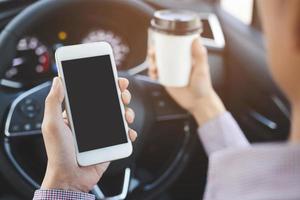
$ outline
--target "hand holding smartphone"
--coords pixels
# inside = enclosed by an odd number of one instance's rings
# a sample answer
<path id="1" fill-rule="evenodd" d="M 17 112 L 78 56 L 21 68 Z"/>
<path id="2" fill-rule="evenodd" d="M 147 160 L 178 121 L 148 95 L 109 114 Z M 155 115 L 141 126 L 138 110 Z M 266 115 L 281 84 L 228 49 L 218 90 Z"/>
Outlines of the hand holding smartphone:
<path id="1" fill-rule="evenodd" d="M 65 105 L 71 129 L 74 137 L 77 161 L 79 165 L 86 166 L 123 158 L 130 156 L 132 152 L 132 145 L 128 136 L 128 126 L 124 116 L 125 111 L 124 106 L 121 100 L 120 91 L 117 80 L 117 72 L 113 56 L 113 52 L 111 46 L 105 42 L 92 43 L 61 47 L 56 51 L 55 56 L 57 64 L 59 76 L 61 77 L 65 91 Z"/>

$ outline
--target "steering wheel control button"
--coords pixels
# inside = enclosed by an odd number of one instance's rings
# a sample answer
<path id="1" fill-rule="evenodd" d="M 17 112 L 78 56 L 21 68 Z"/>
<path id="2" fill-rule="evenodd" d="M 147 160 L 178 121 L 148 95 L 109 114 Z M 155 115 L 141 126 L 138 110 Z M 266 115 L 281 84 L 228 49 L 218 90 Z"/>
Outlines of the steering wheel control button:
<path id="1" fill-rule="evenodd" d="M 154 97 L 160 97 L 161 96 L 161 92 L 159 91 L 152 91 L 151 95 Z"/>
<path id="2" fill-rule="evenodd" d="M 36 123 L 34 128 L 37 130 L 40 130 L 42 125 L 43 124 L 39 122 L 37 123 Z"/>
<path id="3" fill-rule="evenodd" d="M 31 131 L 32 129 L 32 125 L 28 123 L 27 122 L 24 126 L 24 130 L 27 131 Z"/>
<path id="4" fill-rule="evenodd" d="M 161 100 L 158 102 L 158 107 L 163 109 L 167 106 L 166 105 L 165 101 Z"/>
<path id="5" fill-rule="evenodd" d="M 30 119 L 34 118 L 38 115 L 40 110 L 40 106 L 39 106 L 38 102 L 30 98 L 26 98 L 28 99 L 24 99 L 20 104 L 20 107 L 21 111 L 25 117 L 30 118 Z"/>
<path id="6" fill-rule="evenodd" d="M 23 93 L 16 98 L 13 102 L 9 111 L 5 126 L 5 133 L 6 137 L 27 136 L 33 135 L 37 135 L 41 134 L 41 124 L 43 116 L 43 102 L 45 101 L 46 97 L 49 92 L 51 86 L 51 82 L 45 82 Z"/>
<path id="7" fill-rule="evenodd" d="M 30 104 L 34 101 L 30 98 L 28 98 L 24 100 L 24 103 L 26 104 Z"/>
<path id="8" fill-rule="evenodd" d="M 20 125 L 16 124 L 14 126 L 13 124 L 10 128 L 10 132 L 16 133 L 14 132 L 20 132 L 21 130 L 21 129 Z"/>
<path id="9" fill-rule="evenodd" d="M 189 115 L 186 111 L 181 108 L 180 107 L 173 99 L 169 96 L 163 87 L 159 85 L 155 85 L 150 88 L 149 92 L 153 101 L 153 105 L 157 118 L 155 118 L 159 121 L 165 121 L 179 119 L 187 119 Z"/>
<path id="10" fill-rule="evenodd" d="M 168 97 L 164 95 L 160 96 L 162 97 L 156 99 L 155 107 L 156 115 L 159 117 L 157 118 L 160 122 L 161 121 L 185 118 L 189 115 L 174 102 Z"/>

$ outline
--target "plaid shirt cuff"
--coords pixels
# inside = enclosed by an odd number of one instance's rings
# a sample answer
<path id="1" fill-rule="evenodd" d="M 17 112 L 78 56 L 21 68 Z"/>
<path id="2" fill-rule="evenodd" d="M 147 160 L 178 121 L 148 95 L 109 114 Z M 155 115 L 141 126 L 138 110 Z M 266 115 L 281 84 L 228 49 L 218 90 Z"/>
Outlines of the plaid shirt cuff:
<path id="1" fill-rule="evenodd" d="M 34 194 L 33 200 L 95 200 L 95 196 L 91 194 L 87 193 L 71 191 L 64 190 L 60 190 L 52 189 L 48 190 L 40 189 L 41 190 L 36 190 Z"/>

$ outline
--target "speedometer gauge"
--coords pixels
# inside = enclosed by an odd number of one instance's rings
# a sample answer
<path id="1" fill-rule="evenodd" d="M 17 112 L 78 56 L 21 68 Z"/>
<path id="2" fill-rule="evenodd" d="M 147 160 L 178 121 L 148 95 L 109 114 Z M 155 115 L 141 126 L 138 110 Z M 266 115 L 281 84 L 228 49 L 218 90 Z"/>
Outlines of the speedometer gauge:
<path id="1" fill-rule="evenodd" d="M 50 54 L 46 46 L 39 41 L 36 37 L 26 37 L 21 39 L 17 45 L 17 51 L 16 56 L 13 60 L 12 67 L 7 70 L 5 74 L 5 79 L 12 81 L 19 82 L 25 85 L 31 84 L 38 81 L 49 73 L 50 69 Z"/>
<path id="2" fill-rule="evenodd" d="M 113 49 L 116 65 L 119 66 L 122 64 L 130 50 L 128 45 L 125 42 L 120 36 L 116 34 L 111 31 L 101 30 L 103 29 L 99 29 L 89 33 L 82 41 L 82 43 L 94 42 L 105 41 L 111 44 L 111 45 Z"/>

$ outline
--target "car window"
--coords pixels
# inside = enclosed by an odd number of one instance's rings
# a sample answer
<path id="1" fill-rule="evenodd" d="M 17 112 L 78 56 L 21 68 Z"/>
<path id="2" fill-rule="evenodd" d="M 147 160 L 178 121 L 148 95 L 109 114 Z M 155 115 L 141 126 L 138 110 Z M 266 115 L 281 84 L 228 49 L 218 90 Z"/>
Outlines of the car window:
<path id="1" fill-rule="evenodd" d="M 238 19 L 242 22 L 248 25 L 250 25 L 252 21 L 252 17 L 254 4 L 254 0 L 221 0 L 221 7 L 226 11 Z"/>

